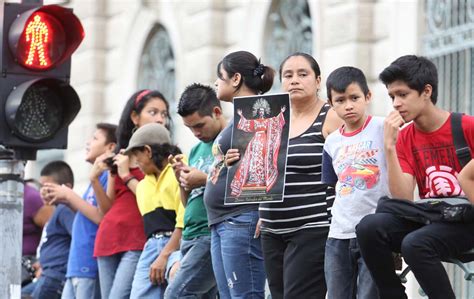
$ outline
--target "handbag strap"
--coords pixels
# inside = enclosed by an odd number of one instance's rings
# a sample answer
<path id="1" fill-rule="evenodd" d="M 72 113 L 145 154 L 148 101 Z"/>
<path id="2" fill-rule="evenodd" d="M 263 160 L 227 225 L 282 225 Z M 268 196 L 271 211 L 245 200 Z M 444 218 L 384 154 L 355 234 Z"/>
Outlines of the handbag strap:
<path id="1" fill-rule="evenodd" d="M 468 145 L 465 139 L 464 133 L 462 129 L 462 113 L 453 112 L 451 115 L 451 124 L 453 140 L 456 151 L 457 158 L 462 168 L 471 160 L 471 153 Z"/>

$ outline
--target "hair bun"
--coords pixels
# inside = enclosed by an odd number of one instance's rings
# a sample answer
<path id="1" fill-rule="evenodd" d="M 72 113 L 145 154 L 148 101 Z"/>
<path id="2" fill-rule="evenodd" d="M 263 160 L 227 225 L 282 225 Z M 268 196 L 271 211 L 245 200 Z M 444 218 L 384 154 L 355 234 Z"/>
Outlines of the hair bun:
<path id="1" fill-rule="evenodd" d="M 264 65 L 260 63 L 254 70 L 253 73 L 254 76 L 258 76 L 259 77 L 263 75 L 265 71 L 265 67 Z"/>

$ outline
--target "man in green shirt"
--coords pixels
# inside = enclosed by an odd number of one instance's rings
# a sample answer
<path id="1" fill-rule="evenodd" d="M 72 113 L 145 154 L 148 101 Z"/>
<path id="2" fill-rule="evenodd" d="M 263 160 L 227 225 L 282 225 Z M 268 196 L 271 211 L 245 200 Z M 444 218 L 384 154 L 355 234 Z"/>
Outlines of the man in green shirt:
<path id="1" fill-rule="evenodd" d="M 203 201 L 204 190 L 209 172 L 214 159 L 212 152 L 213 141 L 226 125 L 220 104 L 215 92 L 211 87 L 196 83 L 187 87 L 181 96 L 178 106 L 178 112 L 182 118 L 184 123 L 200 141 L 191 151 L 189 157 L 189 165 L 185 164 L 181 155 L 168 158 L 175 172 L 176 177 L 180 184 L 182 202 L 185 207 L 184 228 L 181 243 L 181 249 L 182 257 L 179 269 L 166 289 L 165 295 L 166 299 L 186 297 L 192 295 L 202 298 L 216 298 L 217 289 L 212 266 L 210 248 L 211 241 L 210 230 L 208 226 L 207 213 Z"/>

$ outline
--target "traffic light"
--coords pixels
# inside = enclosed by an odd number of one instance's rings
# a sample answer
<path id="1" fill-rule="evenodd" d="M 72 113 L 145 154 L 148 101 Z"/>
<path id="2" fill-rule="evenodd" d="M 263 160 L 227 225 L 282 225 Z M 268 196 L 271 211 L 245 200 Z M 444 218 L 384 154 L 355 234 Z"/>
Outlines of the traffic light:
<path id="1" fill-rule="evenodd" d="M 23 159 L 35 159 L 37 149 L 67 148 L 67 141 L 68 127 L 81 108 L 80 100 L 76 92 L 69 84 L 71 64 L 71 56 L 83 40 L 84 36 L 84 30 L 79 20 L 70 9 L 55 5 L 38 6 L 33 4 L 15 3 L 7 3 L 3 1 L 1 9 L 1 27 L 0 98 L 0 144 L 13 149 Z"/>

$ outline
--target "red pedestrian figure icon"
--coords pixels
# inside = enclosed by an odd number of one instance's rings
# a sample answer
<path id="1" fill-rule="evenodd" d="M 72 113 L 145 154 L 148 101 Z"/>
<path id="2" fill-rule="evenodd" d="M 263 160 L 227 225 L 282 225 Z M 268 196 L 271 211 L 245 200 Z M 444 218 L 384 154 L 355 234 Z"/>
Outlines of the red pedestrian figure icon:
<path id="1" fill-rule="evenodd" d="M 50 61 L 46 53 L 48 53 L 48 42 L 51 37 L 49 37 L 49 28 L 47 23 L 42 20 L 40 15 L 36 14 L 33 18 L 33 20 L 28 23 L 25 33 L 26 41 L 29 45 L 29 49 L 27 59 L 25 63 L 27 65 L 31 65 L 35 64 L 35 60 L 37 60 L 37 64 L 42 67 L 46 67 L 50 65 Z"/>

